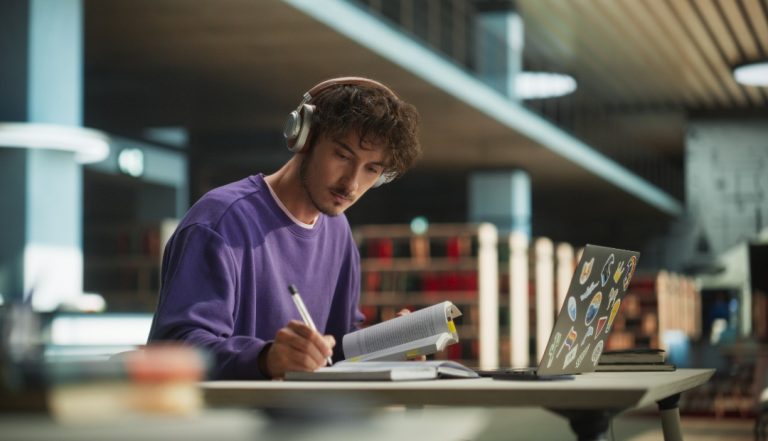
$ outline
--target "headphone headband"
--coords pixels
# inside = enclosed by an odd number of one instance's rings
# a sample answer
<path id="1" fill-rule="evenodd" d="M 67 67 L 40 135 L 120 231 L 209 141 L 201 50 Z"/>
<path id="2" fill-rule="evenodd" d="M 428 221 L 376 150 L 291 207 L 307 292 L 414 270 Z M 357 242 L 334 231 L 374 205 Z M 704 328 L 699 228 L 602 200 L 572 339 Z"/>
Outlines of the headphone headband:
<path id="1" fill-rule="evenodd" d="M 324 90 L 338 85 L 371 86 L 382 89 L 395 98 L 400 99 L 398 95 L 387 86 L 377 81 L 362 77 L 348 76 L 350 77 L 340 77 L 326 80 L 314 86 L 304 94 L 305 99 L 309 98 L 309 100 L 313 99 L 319 93 Z"/>

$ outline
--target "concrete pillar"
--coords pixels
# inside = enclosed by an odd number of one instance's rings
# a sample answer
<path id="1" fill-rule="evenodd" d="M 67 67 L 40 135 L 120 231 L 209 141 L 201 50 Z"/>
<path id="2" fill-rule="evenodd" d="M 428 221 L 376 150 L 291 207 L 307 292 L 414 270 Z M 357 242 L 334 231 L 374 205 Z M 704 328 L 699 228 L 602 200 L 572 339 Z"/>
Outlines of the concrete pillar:
<path id="1" fill-rule="evenodd" d="M 0 232 L 0 293 L 6 301 L 19 300 L 34 290 L 33 305 L 37 310 L 50 310 L 82 293 L 82 163 L 102 160 L 108 151 L 106 139 L 98 132 L 80 128 L 82 120 L 82 0 L 6 0 L 0 3 L 0 83 L 0 142 L 0 211 L 2 218 Z"/>
<path id="2" fill-rule="evenodd" d="M 475 38 L 476 44 L 476 68 L 478 76 L 490 86 L 512 99 L 516 99 L 515 90 L 515 83 L 516 75 L 522 71 L 522 56 L 524 45 L 524 27 L 522 19 L 510 6 L 503 6 L 496 9 L 481 11 L 477 14 Z"/>
<path id="3" fill-rule="evenodd" d="M 469 217 L 471 222 L 490 222 L 495 224 L 501 235 L 516 232 L 523 234 L 529 240 L 531 236 L 531 185 L 530 178 L 527 172 L 523 170 L 510 170 L 508 171 L 485 171 L 472 173 L 469 179 Z"/>

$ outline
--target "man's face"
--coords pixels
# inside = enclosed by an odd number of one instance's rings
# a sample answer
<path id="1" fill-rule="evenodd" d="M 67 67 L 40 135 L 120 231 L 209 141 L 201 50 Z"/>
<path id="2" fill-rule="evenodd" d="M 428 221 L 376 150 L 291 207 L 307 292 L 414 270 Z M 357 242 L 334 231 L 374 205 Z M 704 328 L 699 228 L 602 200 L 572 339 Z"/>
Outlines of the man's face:
<path id="1" fill-rule="evenodd" d="M 336 138 L 324 136 L 319 137 L 313 148 L 308 152 L 303 160 L 300 173 L 302 184 L 309 199 L 318 211 L 330 216 L 339 215 L 356 202 L 376 181 L 384 170 L 385 146 L 380 142 L 362 142 L 356 130 L 351 130 L 347 135 Z"/>

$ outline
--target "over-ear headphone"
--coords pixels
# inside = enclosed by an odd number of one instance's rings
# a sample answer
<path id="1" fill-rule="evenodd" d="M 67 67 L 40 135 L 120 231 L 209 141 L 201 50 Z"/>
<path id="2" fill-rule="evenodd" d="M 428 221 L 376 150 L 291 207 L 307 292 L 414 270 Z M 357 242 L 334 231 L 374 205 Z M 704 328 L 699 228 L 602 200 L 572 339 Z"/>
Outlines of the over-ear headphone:
<path id="1" fill-rule="evenodd" d="M 373 80 L 361 77 L 341 77 L 324 81 L 316 85 L 304 94 L 302 100 L 296 109 L 289 114 L 284 124 L 283 133 L 288 150 L 295 153 L 304 150 L 309 135 L 312 122 L 312 116 L 315 110 L 315 106 L 310 104 L 311 100 L 324 90 L 339 85 L 356 85 L 371 86 L 385 91 L 399 101 L 399 97 L 393 91 L 383 84 Z M 377 187 L 385 183 L 391 182 L 397 175 L 393 173 L 384 172 L 377 180 L 373 187 Z"/>

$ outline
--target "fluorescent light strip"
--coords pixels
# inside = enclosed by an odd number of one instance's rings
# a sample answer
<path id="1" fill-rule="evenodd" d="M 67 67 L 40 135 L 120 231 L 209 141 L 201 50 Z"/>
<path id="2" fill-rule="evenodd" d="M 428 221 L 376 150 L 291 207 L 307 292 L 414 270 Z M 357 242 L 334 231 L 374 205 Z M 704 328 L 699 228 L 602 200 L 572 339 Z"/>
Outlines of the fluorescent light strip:
<path id="1" fill-rule="evenodd" d="M 683 213 L 682 204 L 668 194 L 540 117 L 508 99 L 444 58 L 416 42 L 383 21 L 344 0 L 283 0 L 287 3 L 382 56 L 509 127 L 644 201 L 669 214 L 677 216 Z"/>

